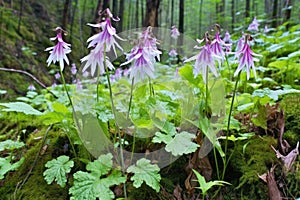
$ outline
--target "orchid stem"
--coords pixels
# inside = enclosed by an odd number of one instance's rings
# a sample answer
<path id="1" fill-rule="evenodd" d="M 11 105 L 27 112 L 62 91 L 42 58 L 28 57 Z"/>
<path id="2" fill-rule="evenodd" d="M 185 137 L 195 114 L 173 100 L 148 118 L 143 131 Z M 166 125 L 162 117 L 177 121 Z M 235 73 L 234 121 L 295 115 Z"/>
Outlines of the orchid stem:
<path id="1" fill-rule="evenodd" d="M 80 129 L 78 118 L 77 118 L 74 106 L 72 102 L 72 100 L 69 93 L 67 88 L 66 86 L 66 82 L 62 71 L 60 67 L 60 73 L 63 84 L 64 89 L 66 93 L 70 104 L 72 108 L 72 111 L 74 116 L 75 122 L 77 125 L 79 132 L 81 132 L 81 127 Z M 70 141 L 70 143 L 74 152 L 75 159 L 76 157 L 77 159 L 77 154 L 74 147 L 72 142 L 69 137 L 68 137 Z"/>
<path id="2" fill-rule="evenodd" d="M 127 122 L 129 119 L 130 111 L 132 103 L 133 95 L 134 82 L 134 78 L 132 78 L 131 88 L 130 93 L 129 105 L 127 115 Z M 135 135 L 135 134 L 133 131 L 133 138 L 132 149 L 130 161 L 130 165 L 132 162 L 135 148 L 135 138 L 136 140 Z"/>
<path id="3" fill-rule="evenodd" d="M 120 132 L 119 125 L 118 126 L 116 111 L 113 99 L 112 89 L 110 80 L 109 73 L 106 62 L 106 49 L 104 45 L 104 66 L 106 73 L 108 84 L 109 91 L 110 95 L 110 99 L 112 108 L 113 115 L 114 115 L 116 131 L 119 139 L 120 148 L 120 152 L 121 166 L 122 172 L 124 175 L 125 169 L 124 161 L 123 150 L 123 143 Z M 125 183 L 123 186 L 124 191 L 124 195 L 125 199 L 127 198 L 126 185 Z"/>

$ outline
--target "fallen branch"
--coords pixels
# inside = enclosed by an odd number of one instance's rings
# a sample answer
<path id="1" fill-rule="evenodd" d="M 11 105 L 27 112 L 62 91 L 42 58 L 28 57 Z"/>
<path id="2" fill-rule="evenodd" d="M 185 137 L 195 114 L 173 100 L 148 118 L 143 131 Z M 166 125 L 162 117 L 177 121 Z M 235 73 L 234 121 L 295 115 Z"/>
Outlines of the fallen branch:
<path id="1" fill-rule="evenodd" d="M 58 98 L 53 92 L 48 89 L 46 85 L 45 85 L 39 80 L 34 76 L 28 72 L 21 70 L 16 69 L 4 68 L 0 68 L 0 71 L 13 72 L 24 74 L 28 76 L 32 79 L 39 85 L 43 88 L 47 90 L 47 92 L 51 93 L 55 98 Z"/>

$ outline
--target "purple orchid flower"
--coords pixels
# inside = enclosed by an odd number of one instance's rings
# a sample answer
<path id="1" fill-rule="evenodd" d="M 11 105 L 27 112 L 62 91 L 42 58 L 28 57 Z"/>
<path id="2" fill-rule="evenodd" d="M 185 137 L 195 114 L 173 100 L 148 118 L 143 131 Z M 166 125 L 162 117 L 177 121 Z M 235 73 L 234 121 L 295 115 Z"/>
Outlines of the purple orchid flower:
<path id="1" fill-rule="evenodd" d="M 248 28 L 249 31 L 254 31 L 252 32 L 259 31 L 258 26 L 259 28 L 259 24 L 255 16 L 253 20 L 251 23 Z"/>
<path id="2" fill-rule="evenodd" d="M 71 52 L 70 45 L 71 47 L 71 45 L 63 41 L 62 36 L 62 34 L 63 30 L 59 27 L 57 27 L 56 30 L 58 32 L 56 37 L 50 38 L 51 41 L 56 40 L 58 41 L 56 45 L 55 46 L 46 48 L 45 51 L 49 51 L 50 54 L 46 62 L 47 62 L 49 67 L 52 62 L 54 63 L 59 62 L 60 68 L 62 72 L 64 68 L 64 60 L 69 66 L 69 61 L 67 57 L 67 54 Z"/>
<path id="3" fill-rule="evenodd" d="M 175 39 L 177 39 L 180 35 L 180 33 L 175 25 L 173 25 L 171 31 L 171 37 Z"/>
<path id="4" fill-rule="evenodd" d="M 245 42 L 243 47 L 240 51 L 236 52 L 236 57 L 238 58 L 238 62 L 239 64 L 234 74 L 234 76 L 237 76 L 241 70 L 245 69 L 247 73 L 247 80 L 249 80 L 251 71 L 250 73 L 251 68 L 252 66 L 254 76 L 256 79 L 256 72 L 255 68 L 254 61 L 256 62 L 260 60 L 254 57 L 255 56 L 261 56 L 261 55 L 254 53 L 251 49 L 248 43 L 248 41 L 250 39 L 246 39 L 250 37 L 251 36 L 247 35 L 245 37 Z"/>

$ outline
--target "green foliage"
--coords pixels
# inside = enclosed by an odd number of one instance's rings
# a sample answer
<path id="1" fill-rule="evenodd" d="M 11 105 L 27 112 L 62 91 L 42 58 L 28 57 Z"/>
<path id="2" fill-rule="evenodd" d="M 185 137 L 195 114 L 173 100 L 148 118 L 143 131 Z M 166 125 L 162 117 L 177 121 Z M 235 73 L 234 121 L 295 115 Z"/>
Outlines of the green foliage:
<path id="1" fill-rule="evenodd" d="M 197 171 L 193 169 L 193 171 L 195 174 L 197 178 L 197 180 L 193 180 L 193 181 L 197 181 L 199 183 L 199 187 L 194 187 L 201 190 L 202 192 L 203 198 L 203 200 L 208 190 L 212 188 L 214 186 L 223 186 L 225 184 L 230 184 L 230 183 L 223 181 L 212 181 L 206 182 L 205 178 L 198 172 Z"/>
<path id="2" fill-rule="evenodd" d="M 0 151 L 7 150 L 11 150 L 9 151 L 21 148 L 25 145 L 24 143 L 19 141 L 6 140 L 2 142 L 0 142 Z"/>
<path id="3" fill-rule="evenodd" d="M 56 181 L 61 187 L 65 187 L 65 185 L 67 181 L 66 175 L 70 172 L 72 167 L 74 166 L 74 162 L 73 161 L 69 161 L 69 157 L 63 155 L 46 163 L 45 167 L 49 168 L 48 169 L 44 171 L 43 175 L 45 176 L 45 180 L 46 180 L 48 184 L 50 184 L 54 181 Z"/>
<path id="4" fill-rule="evenodd" d="M 91 200 L 99 198 L 101 200 L 109 200 L 114 198 L 114 193 L 110 189 L 111 186 L 120 184 L 126 182 L 126 177 L 123 177 L 120 171 L 116 170 L 112 170 L 112 155 L 110 153 L 106 155 L 102 155 L 96 160 L 87 164 L 86 168 L 89 172 L 77 171 L 74 175 L 74 185 L 70 188 L 69 193 L 72 195 L 70 199 L 73 200 L 80 200 L 82 199 Z M 102 176 L 107 175 L 106 178 Z"/>
<path id="5" fill-rule="evenodd" d="M 151 161 L 144 158 L 141 159 L 136 162 L 136 165 L 129 166 L 127 170 L 128 173 L 132 173 L 134 174 L 131 178 L 132 181 L 134 181 L 133 183 L 134 187 L 138 188 L 141 187 L 142 183 L 144 182 L 149 186 L 153 188 L 156 192 L 159 192 L 160 188 L 159 181 L 160 183 L 161 177 L 159 173 L 160 169 L 159 168 L 156 164 L 152 164 L 149 162 Z"/>
<path id="6" fill-rule="evenodd" d="M 170 152 L 175 156 L 186 154 L 188 154 L 196 151 L 199 146 L 199 145 L 193 142 L 192 140 L 196 138 L 195 134 L 192 134 L 184 131 L 177 134 L 174 124 L 173 124 L 169 122 L 165 122 L 163 127 L 162 125 L 156 124 L 164 133 L 160 132 L 156 132 L 154 138 L 153 136 L 152 142 L 156 143 L 160 143 L 162 142 L 166 144 L 165 148 L 167 152 Z"/>
<path id="7" fill-rule="evenodd" d="M 0 180 L 4 178 L 4 176 L 7 172 L 16 170 L 21 166 L 25 159 L 23 158 L 22 158 L 18 161 L 12 164 L 11 165 L 11 161 L 10 158 L 4 158 L 0 157 Z"/>
<path id="8" fill-rule="evenodd" d="M 2 111 L 9 112 L 21 112 L 27 115 L 41 115 L 43 114 L 39 111 L 35 109 L 31 106 L 30 105 L 23 102 L 11 102 L 9 103 L 0 103 L 0 106 L 6 107 L 7 108 L 2 108 Z"/>

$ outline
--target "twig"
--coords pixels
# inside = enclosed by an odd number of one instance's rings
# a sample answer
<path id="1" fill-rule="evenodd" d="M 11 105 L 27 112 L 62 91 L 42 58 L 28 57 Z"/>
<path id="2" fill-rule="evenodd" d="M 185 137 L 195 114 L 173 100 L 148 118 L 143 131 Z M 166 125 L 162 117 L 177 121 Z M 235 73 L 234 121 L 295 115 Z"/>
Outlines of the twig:
<path id="1" fill-rule="evenodd" d="M 24 74 L 28 76 L 32 79 L 43 88 L 47 90 L 47 92 L 51 93 L 55 98 L 58 98 L 54 93 L 47 88 L 47 86 L 46 86 L 34 76 L 28 72 L 21 70 L 16 69 L 4 68 L 0 68 L 0 71 L 14 72 Z"/>

